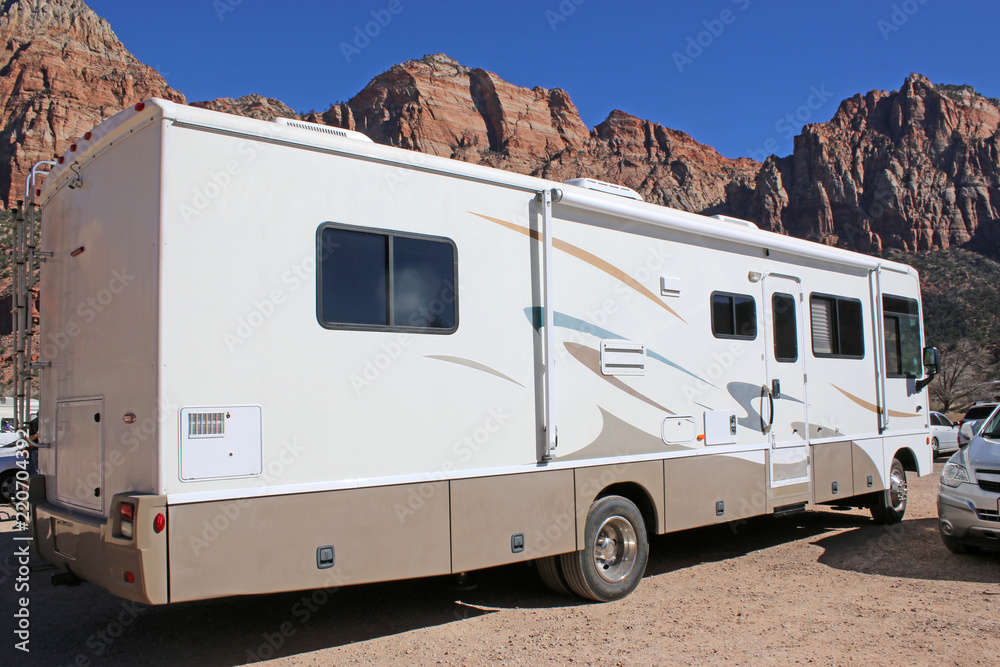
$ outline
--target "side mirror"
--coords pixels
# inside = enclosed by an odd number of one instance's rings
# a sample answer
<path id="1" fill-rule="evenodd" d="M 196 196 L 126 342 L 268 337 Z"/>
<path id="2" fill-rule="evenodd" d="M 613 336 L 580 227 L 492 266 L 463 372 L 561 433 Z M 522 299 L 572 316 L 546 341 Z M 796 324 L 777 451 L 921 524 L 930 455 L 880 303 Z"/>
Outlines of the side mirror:
<path id="1" fill-rule="evenodd" d="M 974 423 L 973 421 L 966 421 L 962 426 L 960 430 L 960 434 L 968 441 L 972 440 L 975 434 L 973 429 Z"/>
<path id="2" fill-rule="evenodd" d="M 925 368 L 925 373 L 930 376 L 938 375 L 940 364 L 940 355 L 938 349 L 935 347 L 926 347 L 923 352 L 923 364 Z"/>
<path id="3" fill-rule="evenodd" d="M 920 391 L 928 385 L 939 372 L 940 364 L 940 354 L 936 347 L 925 347 L 923 353 L 923 364 L 926 377 L 917 381 L 915 386 L 916 391 Z"/>

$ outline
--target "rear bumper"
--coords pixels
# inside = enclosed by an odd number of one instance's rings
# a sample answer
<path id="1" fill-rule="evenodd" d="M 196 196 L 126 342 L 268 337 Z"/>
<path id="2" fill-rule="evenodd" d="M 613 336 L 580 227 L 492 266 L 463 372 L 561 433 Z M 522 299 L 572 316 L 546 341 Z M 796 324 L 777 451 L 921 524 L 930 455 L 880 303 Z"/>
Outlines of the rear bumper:
<path id="1" fill-rule="evenodd" d="M 113 496 L 110 503 L 112 517 L 117 516 L 120 503 L 127 500 L 136 504 L 134 539 L 121 538 L 113 521 L 103 517 L 85 514 L 48 502 L 45 497 L 45 480 L 43 476 L 32 476 L 30 484 L 31 530 L 35 552 L 43 559 L 88 581 L 103 587 L 119 597 L 147 604 L 163 604 L 169 602 L 167 567 L 167 548 L 166 529 L 158 534 L 153 531 L 153 522 L 157 512 L 166 515 L 166 499 L 162 496 L 123 494 Z M 126 581 L 128 571 L 134 576 L 133 584 Z"/>

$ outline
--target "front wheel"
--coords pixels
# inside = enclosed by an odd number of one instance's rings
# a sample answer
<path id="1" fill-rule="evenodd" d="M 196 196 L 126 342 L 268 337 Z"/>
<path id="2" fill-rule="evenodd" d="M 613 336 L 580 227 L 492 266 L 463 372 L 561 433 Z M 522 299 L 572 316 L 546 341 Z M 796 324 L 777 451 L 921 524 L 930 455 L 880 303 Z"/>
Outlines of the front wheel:
<path id="1" fill-rule="evenodd" d="M 644 520 L 637 507 L 629 500 L 620 496 L 606 496 L 595 501 L 590 510 L 586 523 L 584 545 L 582 550 L 560 556 L 563 574 L 569 587 L 581 597 L 604 602 L 624 598 L 637 587 L 645 571 L 648 558 L 649 545 Z"/>
<path id="2" fill-rule="evenodd" d="M 870 509 L 873 518 L 877 523 L 886 524 L 893 524 L 901 522 L 905 514 L 908 488 L 905 470 L 899 460 L 894 458 L 890 466 L 889 485 L 888 489 L 876 495 L 876 499 Z"/>

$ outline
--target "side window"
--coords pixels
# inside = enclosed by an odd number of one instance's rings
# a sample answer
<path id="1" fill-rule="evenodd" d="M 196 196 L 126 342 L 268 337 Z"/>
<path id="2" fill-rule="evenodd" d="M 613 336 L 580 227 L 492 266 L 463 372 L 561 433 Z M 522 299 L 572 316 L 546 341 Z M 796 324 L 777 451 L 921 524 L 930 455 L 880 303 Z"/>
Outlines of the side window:
<path id="1" fill-rule="evenodd" d="M 317 297 L 318 318 L 323 327 L 372 330 L 402 330 L 429 333 L 452 333 L 457 329 L 456 252 L 454 243 L 447 239 L 325 225 L 318 230 L 317 249 L 318 256 Z"/>
<path id="2" fill-rule="evenodd" d="M 757 332 L 755 301 L 751 296 L 716 292 L 711 295 L 712 321 L 712 327 L 713 335 L 718 338 L 734 338 L 752 340 L 756 338 Z"/>
<path id="3" fill-rule="evenodd" d="M 794 296 L 788 294 L 780 293 L 775 293 L 772 297 L 774 340 L 774 358 L 780 362 L 796 362 L 798 357 L 797 342 L 797 321 Z"/>
<path id="4" fill-rule="evenodd" d="M 922 365 L 920 339 L 920 321 L 917 301 L 897 296 L 882 295 L 886 368 L 888 377 L 898 377 L 915 378 L 922 376 Z"/>
<path id="5" fill-rule="evenodd" d="M 820 295 L 812 295 L 810 301 L 810 313 L 813 354 L 818 357 L 864 358 L 864 348 L 862 306 L 859 300 L 840 297 Z"/>

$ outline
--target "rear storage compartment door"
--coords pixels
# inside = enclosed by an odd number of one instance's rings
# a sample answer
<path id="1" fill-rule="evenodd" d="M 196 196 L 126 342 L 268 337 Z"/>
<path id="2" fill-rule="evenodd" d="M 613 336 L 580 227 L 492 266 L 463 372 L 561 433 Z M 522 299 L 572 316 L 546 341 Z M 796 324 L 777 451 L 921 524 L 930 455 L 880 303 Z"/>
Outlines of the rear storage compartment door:
<path id="1" fill-rule="evenodd" d="M 55 470 L 57 500 L 69 505 L 104 513 L 103 416 L 103 397 L 92 398 L 70 399 L 57 402 L 56 411 Z"/>

